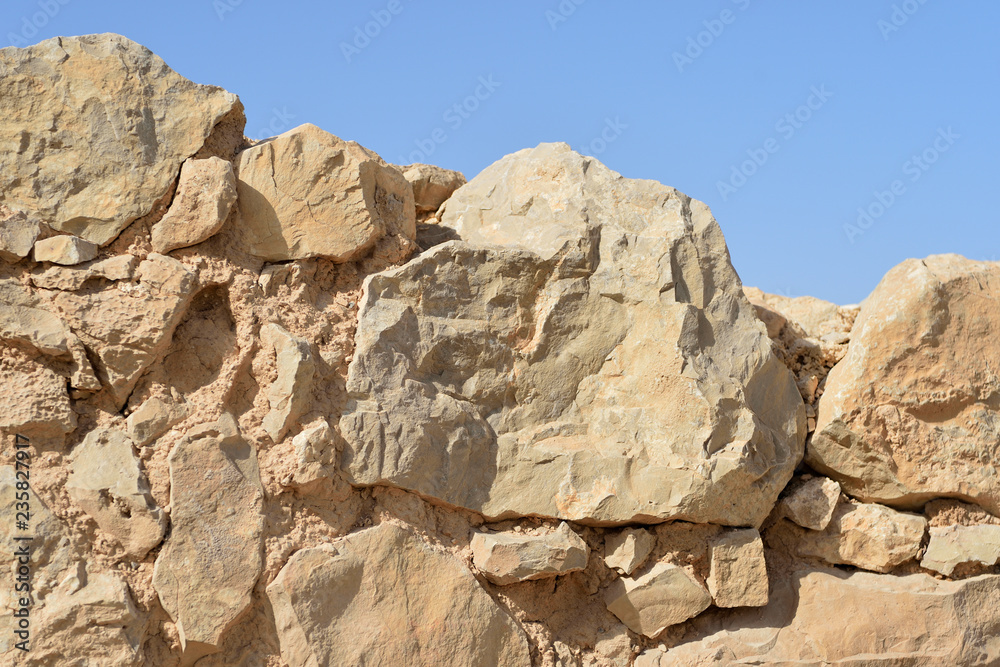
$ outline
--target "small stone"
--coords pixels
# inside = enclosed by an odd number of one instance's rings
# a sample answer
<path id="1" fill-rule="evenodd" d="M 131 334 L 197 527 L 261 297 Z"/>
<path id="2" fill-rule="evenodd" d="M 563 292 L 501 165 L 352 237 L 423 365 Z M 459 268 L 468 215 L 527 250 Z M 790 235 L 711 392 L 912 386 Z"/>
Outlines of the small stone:
<path id="1" fill-rule="evenodd" d="M 725 532 L 711 544 L 711 566 L 710 575 L 706 582 L 710 593 L 716 606 L 725 608 L 744 607 L 760 607 L 768 604 L 769 584 L 762 540 L 756 529 L 745 529 Z"/>
<path id="2" fill-rule="evenodd" d="M 129 415 L 126 421 L 126 428 L 129 436 L 138 446 L 144 446 L 150 443 L 164 433 L 172 426 L 186 418 L 188 410 L 182 405 L 165 401 L 159 398 L 150 398 Z"/>
<path id="3" fill-rule="evenodd" d="M 163 539 L 166 528 L 166 518 L 151 496 L 148 484 L 137 457 L 133 454 L 132 443 L 122 432 L 112 429 L 96 429 L 88 434 L 82 443 L 73 449 L 71 471 L 65 486 L 74 502 L 95 520 L 100 528 L 120 542 L 130 556 L 140 560 Z"/>
<path id="4" fill-rule="evenodd" d="M 65 235 L 59 235 L 36 242 L 34 246 L 34 260 L 40 262 L 50 262 L 61 265 L 75 265 L 95 259 L 99 249 L 98 245 L 75 236 Z"/>
<path id="5" fill-rule="evenodd" d="M 436 166 L 416 163 L 406 166 L 398 167 L 413 189 L 416 210 L 421 213 L 434 212 L 459 188 L 467 182 L 464 175 L 459 172 L 445 169 Z"/>
<path id="6" fill-rule="evenodd" d="M 845 502 L 838 506 L 830 523 L 824 531 L 801 531 L 797 547 L 799 556 L 817 557 L 831 564 L 845 564 L 876 572 L 885 573 L 917 556 L 927 527 L 926 519 L 918 515 L 896 511 L 878 504 L 857 504 Z"/>
<path id="7" fill-rule="evenodd" d="M 712 596 L 683 569 L 674 564 L 659 562 L 649 568 L 637 578 L 623 577 L 612 583 L 605 592 L 607 608 L 634 632 L 651 638 L 655 637 L 668 627 L 687 620 L 699 614 L 712 604 Z"/>
<path id="8" fill-rule="evenodd" d="M 829 525 L 839 500 L 841 492 L 840 486 L 836 481 L 823 477 L 816 477 L 805 482 L 782 501 L 781 506 L 785 516 L 800 526 L 813 530 L 822 531 Z"/>
<path id="9" fill-rule="evenodd" d="M 1000 561 L 1000 525 L 975 525 L 971 526 L 951 525 L 942 527 L 930 527 L 930 540 L 926 551 L 921 562 L 922 567 L 936 571 L 950 577 L 958 565 L 975 562 L 989 567 Z"/>
<path id="10" fill-rule="evenodd" d="M 647 559 L 655 544 L 655 537 L 647 530 L 638 528 L 636 529 L 626 529 L 618 533 L 610 533 L 605 538 L 605 555 L 604 560 L 608 567 L 614 569 L 626 575 L 630 575 Z"/>
<path id="11" fill-rule="evenodd" d="M 315 366 L 308 341 L 294 336 L 277 324 L 269 324 L 262 328 L 261 335 L 262 340 L 271 347 L 275 354 L 278 373 L 277 379 L 270 386 L 267 393 L 271 411 L 264 417 L 263 424 L 265 430 L 274 442 L 280 442 L 291 423 L 308 409 L 310 402 L 310 395 Z"/>
<path id="12" fill-rule="evenodd" d="M 559 575 L 581 570 L 586 567 L 589 555 L 589 547 L 564 521 L 554 532 L 544 535 L 517 535 L 509 533 L 477 533 L 472 540 L 473 562 L 491 582 L 504 585 Z"/>
<path id="13" fill-rule="evenodd" d="M 109 281 L 132 281 L 138 264 L 138 258 L 132 255 L 118 255 L 107 259 L 73 267 L 51 266 L 37 270 L 32 275 L 31 279 L 33 286 L 41 288 L 68 291 L 78 291 L 88 280 L 103 279 Z"/>
<path id="14" fill-rule="evenodd" d="M 297 458 L 297 467 L 292 476 L 291 485 L 297 487 L 304 487 L 328 476 L 328 468 L 335 468 L 337 464 L 337 452 L 333 442 L 333 433 L 326 419 L 321 419 L 303 428 L 300 433 L 293 438 L 292 443 Z"/>
<path id="15" fill-rule="evenodd" d="M 0 258 L 11 263 L 15 263 L 28 256 L 41 231 L 39 221 L 29 218 L 21 211 L 14 211 L 0 204 Z"/>
<path id="16" fill-rule="evenodd" d="M 154 251 L 164 254 L 173 250 L 198 244 L 213 236 L 220 230 L 227 219 L 237 199 L 236 178 L 231 163 L 218 157 L 204 159 L 189 159 L 182 165 L 177 192 L 169 210 L 152 229 L 151 240 Z"/>

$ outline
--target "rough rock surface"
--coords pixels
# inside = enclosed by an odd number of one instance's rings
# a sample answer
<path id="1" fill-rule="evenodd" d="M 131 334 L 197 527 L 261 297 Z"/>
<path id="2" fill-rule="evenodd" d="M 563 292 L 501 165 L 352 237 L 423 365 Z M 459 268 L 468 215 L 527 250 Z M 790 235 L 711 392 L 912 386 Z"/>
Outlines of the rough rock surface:
<path id="1" fill-rule="evenodd" d="M 164 254 L 173 250 L 198 244 L 206 240 L 219 231 L 228 218 L 237 198 L 236 180 L 234 171 L 231 163 L 218 157 L 212 157 L 205 159 L 192 159 L 185 161 L 181 168 L 177 191 L 168 211 L 152 228 L 151 241 L 154 252 Z"/>
<path id="2" fill-rule="evenodd" d="M 927 528 L 927 520 L 922 516 L 893 510 L 879 504 L 857 504 L 844 502 L 838 506 L 827 528 L 822 531 L 801 530 L 797 549 L 800 556 L 817 557 L 831 564 L 845 564 L 877 572 L 886 572 L 917 556 Z"/>
<path id="3" fill-rule="evenodd" d="M 152 499 L 146 478 L 132 450 L 132 443 L 122 432 L 111 429 L 95 429 L 73 450 L 71 470 L 66 486 L 70 496 L 78 506 L 93 517 L 102 530 L 110 534 L 122 544 L 129 555 L 141 559 L 162 540 L 166 529 L 166 517 Z"/>
<path id="4" fill-rule="evenodd" d="M 477 533 L 473 538 L 471 544 L 474 565 L 493 583 L 502 585 L 554 576 L 582 570 L 588 565 L 589 547 L 564 521 L 554 532 L 542 535 L 530 535 L 506 533 Z"/>
<path id="5" fill-rule="evenodd" d="M 841 496 L 841 490 L 838 483 L 825 477 L 815 477 L 806 481 L 796 488 L 781 501 L 780 508 L 782 515 L 802 527 L 819 531 L 826 529 L 833 517 Z"/>
<path id="6" fill-rule="evenodd" d="M 804 433 L 804 409 L 791 377 L 774 355 L 732 268 L 719 228 L 705 205 L 655 182 L 628 180 L 561 144 L 544 144 L 497 161 L 447 201 L 441 222 L 464 240 L 434 247 L 404 266 L 369 278 L 360 308 L 356 351 L 348 376 L 349 403 L 339 425 L 345 439 L 344 465 L 356 484 L 392 484 L 497 518 L 530 514 L 593 522 L 677 519 L 757 526 L 766 516 L 799 459 Z"/>
<path id="7" fill-rule="evenodd" d="M 431 548 L 409 530 L 389 524 L 382 524 L 326 545 L 297 552 L 267 589 L 281 640 L 282 658 L 289 666 L 378 664 L 528 667 L 531 663 L 526 639 L 512 619 L 498 607 L 460 562 Z"/>
<path id="8" fill-rule="evenodd" d="M 268 394 L 271 410 L 264 419 L 263 426 L 273 441 L 277 442 L 281 440 L 292 421 L 298 418 L 305 410 L 309 400 L 315 368 L 308 341 L 294 336 L 277 324 L 269 324 L 262 328 L 261 337 L 274 351 L 278 373 L 277 379 L 269 386 Z"/>
<path id="9" fill-rule="evenodd" d="M 418 214 L 423 213 L 435 212 L 455 191 L 466 183 L 466 177 L 459 172 L 425 164 L 410 164 L 412 165 L 398 167 L 412 187 L 414 198 L 415 207 Z"/>
<path id="10" fill-rule="evenodd" d="M 759 607 L 768 604 L 769 584 L 764 549 L 759 533 L 754 528 L 727 532 L 715 539 L 711 545 L 711 571 L 706 583 L 715 605 L 723 608 L 744 607 Z"/>
<path id="11" fill-rule="evenodd" d="M 620 532 L 607 535 L 605 539 L 605 553 L 604 560 L 608 567 L 615 569 L 621 574 L 630 575 L 643 564 L 653 549 L 656 541 L 652 533 L 644 529 L 626 529 Z"/>
<path id="12" fill-rule="evenodd" d="M 34 246 L 34 259 L 38 262 L 49 262 L 60 265 L 75 265 L 95 259 L 99 249 L 98 245 L 75 236 L 67 235 L 60 235 L 37 241 Z"/>
<path id="13" fill-rule="evenodd" d="M 636 658 L 635 667 L 704 667 L 729 664 L 771 666 L 808 665 L 855 665 L 869 667 L 900 667 L 906 665 L 991 665 L 1000 654 L 1000 610 L 994 602 L 1000 593 L 1000 576 L 989 575 L 959 582 L 938 581 L 924 574 L 896 576 L 822 569 L 789 571 L 766 608 L 729 611 L 727 616 L 713 615 L 692 623 L 685 639 L 669 649 L 651 648 Z"/>
<path id="14" fill-rule="evenodd" d="M 378 239 L 389 233 L 415 238 L 415 213 L 412 189 L 402 175 L 375 154 L 353 142 L 347 142 L 312 125 L 307 124 L 244 150 L 239 156 L 238 169 L 239 206 L 242 216 L 241 228 L 250 253 L 268 261 L 278 261 L 322 257 L 338 262 L 351 261 L 370 249 Z"/>
<path id="15" fill-rule="evenodd" d="M 40 225 L 37 220 L 30 219 L 23 212 L 13 211 L 0 203 L 0 259 L 12 263 L 17 262 L 29 255 L 41 231 Z"/>
<path id="16" fill-rule="evenodd" d="M 251 593 L 262 569 L 263 495 L 255 452 L 242 438 L 233 419 L 227 416 L 215 423 L 194 427 L 174 448 L 170 455 L 170 506 L 171 535 L 157 558 L 153 584 L 164 608 L 176 623 L 186 664 L 219 650 L 222 636 L 251 604 Z"/>
<path id="17" fill-rule="evenodd" d="M 236 96 L 216 87 L 196 85 L 176 73 L 149 50 L 119 35 L 108 34 L 53 38 L 27 49 L 0 49 L 0 145 L 19 148 L 0 152 L 0 202 L 34 216 L 55 229 L 105 246 L 133 221 L 150 213 L 157 202 L 167 196 L 177 178 L 182 162 L 202 150 L 217 124 L 232 113 L 242 118 L 242 106 Z"/>
<path id="18" fill-rule="evenodd" d="M 710 594 L 682 568 L 669 563 L 655 563 L 635 577 L 622 577 L 609 586 L 605 593 L 608 609 L 635 633 L 655 638 L 666 628 L 692 618 L 708 608 L 712 601 Z"/>
<path id="19" fill-rule="evenodd" d="M 853 331 L 848 353 L 830 374 L 819 410 L 818 426 L 806 456 L 811 466 L 839 481 L 847 493 L 866 502 L 880 502 L 903 508 L 917 507 L 936 496 L 960 497 L 979 504 L 994 514 L 1000 513 L 1000 478 L 995 471 L 1000 462 L 1000 409 L 995 347 L 1000 331 L 1000 263 L 970 261 L 955 255 L 939 255 L 920 260 L 907 260 L 889 272 L 863 305 Z"/>
<path id="20" fill-rule="evenodd" d="M 921 566 L 950 577 L 957 567 L 967 563 L 975 562 L 985 565 L 994 565 L 1000 561 L 1000 525 L 981 525 L 967 526 L 954 525 L 943 527 L 931 527 L 929 543 L 921 561 Z"/>

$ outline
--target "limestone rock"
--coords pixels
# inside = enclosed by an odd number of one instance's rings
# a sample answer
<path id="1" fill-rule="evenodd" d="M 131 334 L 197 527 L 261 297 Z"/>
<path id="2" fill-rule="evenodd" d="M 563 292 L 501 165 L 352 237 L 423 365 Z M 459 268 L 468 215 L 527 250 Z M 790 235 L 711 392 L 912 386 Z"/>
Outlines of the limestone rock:
<path id="1" fill-rule="evenodd" d="M 304 427 L 300 433 L 293 438 L 292 443 L 298 464 L 292 475 L 290 485 L 298 487 L 306 487 L 321 479 L 329 476 L 329 470 L 337 467 L 337 451 L 333 443 L 334 433 L 325 419 L 320 419 Z"/>
<path id="2" fill-rule="evenodd" d="M 95 259 L 99 249 L 98 245 L 75 236 L 67 235 L 59 235 L 35 242 L 34 248 L 34 259 L 38 262 L 50 262 L 60 265 L 75 265 Z"/>
<path id="3" fill-rule="evenodd" d="M 0 395 L 0 431 L 23 434 L 29 437 L 58 438 L 75 430 L 77 423 L 77 416 L 70 403 L 66 381 L 49 368 L 26 356 L 11 351 L 0 355 L 0 384 L 4 388 Z"/>
<path id="4" fill-rule="evenodd" d="M 917 556 L 927 527 L 926 519 L 918 515 L 899 512 L 878 504 L 863 504 L 843 503 L 838 506 L 828 527 L 823 531 L 801 531 L 797 547 L 799 555 L 820 558 L 831 564 L 845 564 L 877 572 L 886 572 Z"/>
<path id="5" fill-rule="evenodd" d="M 799 461 L 805 432 L 804 409 L 790 373 L 776 358 L 730 264 L 722 234 L 706 206 L 656 182 L 628 180 L 561 144 L 545 144 L 504 158 L 454 194 L 444 206 L 442 225 L 454 229 L 466 242 L 451 241 L 432 248 L 405 265 L 370 277 L 366 283 L 347 386 L 351 397 L 339 424 L 347 444 L 341 462 L 356 484 L 393 484 L 494 518 L 534 515 L 603 523 L 676 519 L 732 525 L 760 525 Z"/>
<path id="6" fill-rule="evenodd" d="M 105 34 L 76 37 L 56 37 L 25 49 L 0 49 L 0 146 L 19 148 L 0 152 L 0 202 L 35 216 L 55 229 L 101 245 L 107 244 L 135 219 L 146 215 L 169 193 L 183 161 L 203 148 L 218 123 L 231 114 L 242 118 L 242 108 L 236 96 L 215 87 L 196 85 L 175 73 L 162 60 L 143 47 L 119 35 Z"/>
<path id="7" fill-rule="evenodd" d="M 261 337 L 274 351 L 279 376 L 270 386 L 267 393 L 271 410 L 265 417 L 263 421 L 264 428 L 274 442 L 280 442 L 291 423 L 308 410 L 315 366 L 308 341 L 292 335 L 280 326 L 272 323 L 262 328 Z"/>
<path id="8" fill-rule="evenodd" d="M 231 163 L 218 157 L 212 157 L 205 159 L 189 159 L 182 164 L 178 188 L 169 210 L 158 223 L 153 226 L 151 240 L 154 252 L 164 254 L 173 250 L 198 244 L 208 239 L 219 231 L 229 216 L 237 198 L 236 180 L 234 171 Z"/>
<path id="9" fill-rule="evenodd" d="M 41 232 L 41 227 L 37 220 L 31 219 L 22 212 L 11 210 L 0 203 L 0 259 L 11 263 L 15 263 L 28 256 L 37 239 Z"/>
<path id="10" fill-rule="evenodd" d="M 279 634 L 281 657 L 291 667 L 358 664 L 528 667 L 532 664 L 525 635 L 511 618 L 488 595 L 459 560 L 431 548 L 410 531 L 387 523 L 318 546 L 296 552 L 267 589 Z"/>
<path id="11" fill-rule="evenodd" d="M 353 142 L 346 142 L 312 125 L 307 124 L 244 150 L 239 157 L 237 182 L 243 234 L 249 252 L 267 261 L 277 261 L 322 257 L 338 262 L 347 262 L 359 257 L 387 233 L 401 234 L 410 239 L 415 238 L 415 214 L 412 189 L 400 173 L 372 152 Z"/>
<path id="12" fill-rule="evenodd" d="M 585 569 L 589 556 L 589 547 L 564 521 L 554 532 L 543 535 L 535 535 L 511 533 L 475 533 L 471 543 L 474 564 L 493 584 L 504 585 L 560 575 Z"/>
<path id="13" fill-rule="evenodd" d="M 130 414 L 126 421 L 126 427 L 128 435 L 137 445 L 144 446 L 152 442 L 174 425 L 186 418 L 188 414 L 187 408 L 183 404 L 154 397 L 145 401 L 134 411 Z"/>
<path id="14" fill-rule="evenodd" d="M 1000 525 L 978 525 L 970 526 L 952 525 L 941 527 L 931 527 L 929 544 L 920 565 L 950 577 L 958 565 L 974 562 L 989 566 L 1000 562 Z"/>
<path id="15" fill-rule="evenodd" d="M 626 575 L 630 575 L 643 564 L 655 545 L 656 541 L 655 536 L 646 529 L 638 528 L 633 529 L 629 528 L 617 533 L 611 533 L 605 536 L 605 554 L 604 561 L 609 568 L 615 569 Z"/>
<path id="16" fill-rule="evenodd" d="M 76 504 L 94 519 L 102 530 L 119 541 L 129 555 L 139 560 L 162 540 L 166 529 L 166 517 L 153 500 L 146 478 L 132 449 L 132 443 L 122 432 L 112 429 L 94 429 L 72 452 L 71 472 L 66 483 L 67 491 Z"/>
<path id="17" fill-rule="evenodd" d="M 132 599 L 125 581 L 117 573 L 101 572 L 65 582 L 55 594 L 49 597 L 44 606 L 32 610 L 32 635 L 31 650 L 26 653 L 15 649 L 5 656 L 20 667 L 46 667 L 65 664 L 96 665 L 103 667 L 139 667 L 145 663 L 141 651 L 141 637 L 143 619 Z M 80 662 L 73 660 L 71 656 L 82 658 Z"/>
<path id="18" fill-rule="evenodd" d="M 901 508 L 915 508 L 935 496 L 956 497 L 975 502 L 994 514 L 1000 514 L 1000 478 L 995 471 L 1000 462 L 1000 406 L 996 403 L 998 376 L 996 361 L 1000 331 L 1000 264 L 970 261 L 955 255 L 939 255 L 920 260 L 908 260 L 891 270 L 864 303 L 853 331 L 848 354 L 831 372 L 820 404 L 817 430 L 806 457 L 813 468 L 838 480 L 847 494 L 867 502 L 881 502 Z"/>
<path id="19" fill-rule="evenodd" d="M 413 191 L 416 209 L 418 213 L 434 212 L 459 188 L 467 183 L 464 175 L 459 172 L 445 169 L 431 165 L 417 163 L 408 166 L 398 167 L 411 186 Z"/>
<path id="20" fill-rule="evenodd" d="M 759 533 L 753 529 L 745 529 L 726 532 L 711 543 L 711 571 L 706 583 L 716 606 L 725 608 L 742 607 L 759 607 L 768 604 L 769 584 L 763 545 Z"/>
<path id="21" fill-rule="evenodd" d="M 683 569 L 673 564 L 660 562 L 645 570 L 639 577 L 622 577 L 609 586 L 605 594 L 608 609 L 635 633 L 654 638 L 668 627 L 687 620 L 696 616 L 710 606 L 712 599 L 708 592 Z"/>
<path id="22" fill-rule="evenodd" d="M 957 582 L 939 581 L 925 574 L 899 576 L 822 569 L 793 571 L 777 587 L 767 608 L 728 611 L 725 616 L 705 614 L 692 622 L 684 641 L 670 649 L 650 648 L 638 657 L 634 667 L 705 667 L 723 665 L 789 666 L 794 665 L 853 665 L 869 667 L 898 667 L 913 665 L 992 665 L 1000 662 L 1000 608 L 995 604 L 1000 594 L 1000 575 L 987 575 Z"/>
<path id="23" fill-rule="evenodd" d="M 194 272 L 173 258 L 151 253 L 137 268 L 137 282 L 113 282 L 92 291 L 51 293 L 51 302 L 62 319 L 94 355 L 99 377 L 108 386 L 114 401 L 119 407 L 123 406 L 141 374 L 167 350 L 176 327 L 183 317 L 197 287 L 197 277 Z"/>
<path id="24" fill-rule="evenodd" d="M 813 530 L 820 531 L 826 529 L 832 519 L 841 495 L 840 485 L 836 482 L 824 477 L 815 477 L 802 484 L 782 500 L 780 507 L 783 515 L 800 526 Z"/>
<path id="25" fill-rule="evenodd" d="M 0 340 L 17 342 L 29 345 L 44 354 L 57 357 L 70 355 L 70 335 L 59 318 L 51 312 L 38 308 L 4 301 L 4 290 L 0 289 Z"/>
<path id="26" fill-rule="evenodd" d="M 139 262 L 134 255 L 118 255 L 107 259 L 71 267 L 53 266 L 36 270 L 31 277 L 32 284 L 37 287 L 45 289 L 69 291 L 79 291 L 88 281 L 101 279 L 109 281 L 132 281 Z"/>
<path id="27" fill-rule="evenodd" d="M 191 664 L 202 656 L 217 652 L 224 635 L 250 605 L 253 589 L 262 569 L 263 493 L 254 449 L 243 440 L 233 418 L 226 415 L 217 422 L 193 428 L 172 450 L 169 457 L 170 470 L 171 532 L 156 560 L 153 583 L 162 605 L 177 625 L 186 664 Z"/>

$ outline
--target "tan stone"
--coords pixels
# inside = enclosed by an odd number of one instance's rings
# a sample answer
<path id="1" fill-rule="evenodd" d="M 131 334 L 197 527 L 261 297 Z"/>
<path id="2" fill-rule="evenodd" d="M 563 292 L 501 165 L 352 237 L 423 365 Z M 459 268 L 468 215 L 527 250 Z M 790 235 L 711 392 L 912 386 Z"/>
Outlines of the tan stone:
<path id="1" fill-rule="evenodd" d="M 970 261 L 956 255 L 939 255 L 920 260 L 907 260 L 890 271 L 863 305 L 853 330 L 848 355 L 831 371 L 819 410 L 817 430 L 806 457 L 813 468 L 839 481 L 847 494 L 864 501 L 886 503 L 901 508 L 915 508 L 936 496 L 956 497 L 977 503 L 994 514 L 1000 514 L 1000 478 L 995 471 L 1000 462 L 1000 407 L 997 403 L 997 342 L 1000 338 L 1000 264 Z"/>
<path id="2" fill-rule="evenodd" d="M 668 627 L 695 617 L 711 605 L 712 599 L 708 592 L 683 569 L 673 564 L 661 562 L 643 570 L 638 577 L 623 577 L 614 581 L 605 591 L 605 599 L 609 610 L 634 632 L 649 637 L 655 637 Z"/>
<path id="3" fill-rule="evenodd" d="M 11 210 L 0 203 L 0 259 L 11 263 L 15 263 L 28 256 L 41 232 L 39 221 L 30 218 L 22 212 Z"/>
<path id="4" fill-rule="evenodd" d="M 60 265 L 75 265 L 95 259 L 99 249 L 98 245 L 75 236 L 65 235 L 60 235 L 37 241 L 34 246 L 34 259 L 38 262 L 50 262 Z"/>
<path id="5" fill-rule="evenodd" d="M 152 227 L 151 241 L 154 252 L 165 254 L 173 250 L 198 244 L 216 234 L 226 221 L 237 199 L 236 177 L 231 163 L 218 157 L 212 157 L 205 159 L 189 159 L 182 164 L 178 187 L 170 208 L 160 221 Z"/>
<path id="6" fill-rule="evenodd" d="M 417 163 L 398 167 L 413 189 L 416 211 L 421 212 L 434 212 L 459 188 L 467 182 L 464 175 L 459 172 L 445 169 L 431 165 Z"/>
<path id="7" fill-rule="evenodd" d="M 233 418 L 225 415 L 218 423 L 194 427 L 172 450 L 169 457 L 170 470 L 171 532 L 156 560 L 153 583 L 163 607 L 177 625 L 183 653 L 183 664 L 190 665 L 205 655 L 217 652 L 225 635 L 251 604 L 253 589 L 262 569 L 263 493 L 254 448 L 243 440 Z"/>
<path id="8" fill-rule="evenodd" d="M 706 583 L 715 605 L 722 608 L 745 607 L 759 607 L 768 604 L 769 584 L 763 545 L 759 534 L 754 528 L 725 532 L 711 543 L 711 571 Z"/>
<path id="9" fill-rule="evenodd" d="M 71 469 L 66 488 L 74 502 L 95 520 L 100 528 L 120 542 L 130 556 L 140 560 L 163 539 L 166 528 L 166 517 L 152 498 L 146 477 L 132 448 L 132 443 L 121 431 L 100 428 L 91 431 L 83 441 L 73 449 Z"/>
<path id="10" fill-rule="evenodd" d="M 60 291 L 50 294 L 51 302 L 61 318 L 94 355 L 100 380 L 107 386 L 116 405 L 122 407 L 142 373 L 166 352 L 175 329 L 183 317 L 197 287 L 197 277 L 194 272 L 173 258 L 151 253 L 136 270 L 137 282 L 110 282 L 96 290 L 77 293 Z"/>
<path id="11" fill-rule="evenodd" d="M 604 561 L 609 568 L 616 569 L 619 573 L 630 575 L 643 564 L 655 545 L 656 541 L 655 536 L 646 529 L 638 528 L 631 528 L 615 533 L 608 533 L 605 537 L 605 552 Z"/>
<path id="12" fill-rule="evenodd" d="M 587 566 L 589 555 L 589 546 L 563 521 L 555 531 L 541 535 L 510 533 L 475 533 L 471 543 L 474 564 L 491 582 L 502 585 L 556 576 L 582 570 Z"/>
<path id="13" fill-rule="evenodd" d="M 802 527 L 819 531 L 826 529 L 832 519 L 841 495 L 840 485 L 836 482 L 824 477 L 814 477 L 800 485 L 781 501 L 780 508 L 783 515 Z"/>
<path id="14" fill-rule="evenodd" d="M 183 404 L 154 397 L 145 401 L 134 411 L 130 414 L 126 421 L 126 428 L 129 436 L 138 446 L 144 446 L 152 442 L 174 425 L 185 419 L 188 415 L 188 410 Z"/>
<path id="15" fill-rule="evenodd" d="M 20 355 L 0 356 L 0 386 L 4 387 L 0 395 L 0 431 L 23 434 L 29 437 L 58 438 L 75 430 L 77 423 L 77 414 L 72 408 L 67 390 L 66 380 L 44 365 Z"/>
<path id="16" fill-rule="evenodd" d="M 389 483 L 494 517 L 533 515 L 606 523 L 670 519 L 756 526 L 767 516 L 799 459 L 804 435 L 804 408 L 788 370 L 773 356 L 769 339 L 742 292 L 719 229 L 706 206 L 656 182 L 628 180 L 561 144 L 545 144 L 504 158 L 453 195 L 444 206 L 442 222 L 469 243 L 452 241 L 433 247 L 404 266 L 368 278 L 360 306 L 356 348 L 347 376 L 350 399 L 339 424 L 347 444 L 341 462 L 356 484 Z"/>
<path id="17" fill-rule="evenodd" d="M 970 526 L 952 525 L 940 527 L 930 527 L 930 540 L 920 565 L 950 577 L 958 565 L 974 562 L 989 566 L 1000 563 L 1000 525 L 978 525 Z"/>
<path id="18" fill-rule="evenodd" d="M 132 281 L 139 262 L 138 258 L 132 255 L 118 255 L 107 259 L 70 267 L 57 266 L 41 267 L 32 273 L 31 280 L 33 285 L 43 289 L 74 291 L 80 290 L 88 281 L 102 279 L 109 281 Z"/>
<path id="19" fill-rule="evenodd" d="M 528 667 L 532 664 L 526 637 L 514 621 L 488 595 L 459 560 L 431 548 L 409 530 L 390 524 L 381 524 L 321 546 L 297 551 L 267 588 L 279 637 L 282 660 L 291 667 L 308 667 L 318 665 L 393 665 L 475 667 Z"/>
<path id="20" fill-rule="evenodd" d="M 292 335 L 279 325 L 271 323 L 263 327 L 261 333 L 262 340 L 271 347 L 275 355 L 278 374 L 277 379 L 270 385 L 267 394 L 271 410 L 264 418 L 263 425 L 268 434 L 274 442 L 280 442 L 291 423 L 307 410 L 311 402 L 311 394 L 315 365 L 308 341 Z"/>
<path id="21" fill-rule="evenodd" d="M 415 214 L 412 189 L 399 171 L 388 165 L 374 153 L 353 142 L 347 142 L 308 123 L 245 150 L 240 154 L 238 165 L 238 187 L 241 230 L 249 252 L 267 261 L 278 261 L 319 257 L 345 262 L 358 258 L 387 233 L 401 234 L 410 239 L 415 238 Z"/>
<path id="22" fill-rule="evenodd" d="M 173 72 L 162 60 L 143 47 L 115 34 L 52 38 L 25 49 L 0 50 L 0 144 L 11 149 L 0 152 L 0 202 L 37 217 L 55 229 L 105 246 L 134 220 L 147 214 L 168 194 L 183 161 L 203 148 L 217 123 L 233 113 L 242 119 L 242 108 L 236 96 L 215 87 L 197 85 Z"/>
<path id="23" fill-rule="evenodd" d="M 337 467 L 337 451 L 333 443 L 334 433 L 325 419 L 320 419 L 303 428 L 301 432 L 293 438 L 292 443 L 295 452 L 297 464 L 290 481 L 291 486 L 304 487 L 329 476 L 330 472 Z"/>
<path id="24" fill-rule="evenodd" d="M 838 506 L 828 527 L 823 531 L 800 531 L 797 547 L 798 555 L 819 558 L 831 564 L 845 564 L 877 572 L 887 572 L 917 556 L 927 527 L 926 519 L 922 516 L 896 511 L 882 505 L 843 503 Z"/>
<path id="25" fill-rule="evenodd" d="M 853 665 L 869 667 L 898 667 L 922 665 L 992 665 L 1000 662 L 1000 608 L 996 604 L 1000 591 L 1000 576 L 989 575 L 956 582 L 936 580 L 925 574 L 898 576 L 822 569 L 789 572 L 787 580 L 780 582 L 767 608 L 726 611 L 725 615 L 706 614 L 691 622 L 683 643 L 667 649 L 649 648 L 638 657 L 634 667 L 706 667 L 724 665 L 790 666 L 795 665 Z"/>

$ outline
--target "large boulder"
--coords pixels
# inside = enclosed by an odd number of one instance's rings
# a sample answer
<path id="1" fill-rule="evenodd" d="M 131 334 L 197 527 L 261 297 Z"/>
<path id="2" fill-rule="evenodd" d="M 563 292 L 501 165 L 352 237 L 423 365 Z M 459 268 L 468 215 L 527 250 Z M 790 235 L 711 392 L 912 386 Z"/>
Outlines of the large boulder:
<path id="1" fill-rule="evenodd" d="M 773 592 L 767 608 L 726 611 L 726 615 L 708 614 L 692 622 L 684 639 L 673 648 L 650 648 L 638 657 L 634 667 L 704 667 L 724 665 L 788 666 L 793 665 L 847 665 L 871 667 L 901 667 L 914 665 L 1000 665 L 1000 608 L 996 604 L 1000 591 L 1000 575 L 987 575 L 959 582 L 939 581 L 925 574 L 898 576 L 821 569 L 792 571 Z"/>
<path id="2" fill-rule="evenodd" d="M 459 560 L 431 548 L 411 531 L 391 524 L 382 524 L 321 546 L 297 551 L 267 588 L 279 636 L 281 657 L 291 667 L 312 667 L 318 665 L 412 665 L 470 667 L 528 667 L 532 664 L 525 635 L 511 618 L 491 598 Z"/>
<path id="3" fill-rule="evenodd" d="M 239 156 L 237 186 L 241 216 L 241 230 L 247 250 L 252 254 L 268 261 L 278 261 L 322 257 L 338 262 L 346 262 L 358 258 L 386 234 L 400 234 L 412 240 L 416 234 L 413 190 L 401 173 L 374 153 L 354 142 L 343 140 L 309 123 L 244 150 Z"/>
<path id="4" fill-rule="evenodd" d="M 970 261 L 956 255 L 939 255 L 920 260 L 907 260 L 890 271 L 863 305 L 852 333 L 848 354 L 831 372 L 819 408 L 817 428 L 806 455 L 810 466 L 838 480 L 847 493 L 864 501 L 885 503 L 902 508 L 916 507 L 936 496 L 959 497 L 977 503 L 996 515 L 1000 512 L 1000 478 L 995 471 L 1000 463 L 1000 404 L 997 399 L 1000 328 L 1000 264 Z"/>
<path id="5" fill-rule="evenodd" d="M 766 517 L 802 455 L 805 410 L 790 373 L 777 359 L 731 265 L 721 231 L 705 205 L 659 183 L 627 179 L 562 144 L 545 144 L 501 159 L 453 195 L 445 205 L 441 224 L 463 238 L 434 247 L 404 266 L 368 278 L 360 308 L 355 354 L 348 373 L 350 401 L 339 424 L 347 444 L 342 463 L 356 484 L 392 484 L 494 517 L 536 515 L 599 523 L 676 519 L 755 527 Z"/>
<path id="6" fill-rule="evenodd" d="M 56 37 L 24 49 L 0 48 L 0 183 L 0 202 L 36 217 L 53 228 L 104 246 L 134 220 L 150 213 L 168 194 L 177 179 L 182 162 L 204 148 L 217 124 L 232 118 L 243 121 L 243 108 L 236 96 L 217 87 L 197 85 L 176 73 L 149 50 L 119 35 L 105 34 L 76 37 Z"/>

